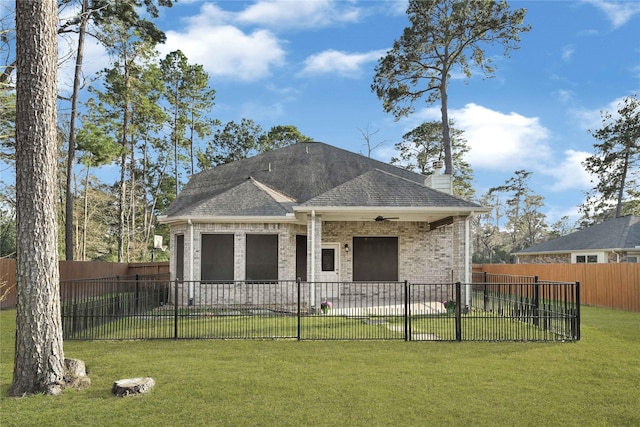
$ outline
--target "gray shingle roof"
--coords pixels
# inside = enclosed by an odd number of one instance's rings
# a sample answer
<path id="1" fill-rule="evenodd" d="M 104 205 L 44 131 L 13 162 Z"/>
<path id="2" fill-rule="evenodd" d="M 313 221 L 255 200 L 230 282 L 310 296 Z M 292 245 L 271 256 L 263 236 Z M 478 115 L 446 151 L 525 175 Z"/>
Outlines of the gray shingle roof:
<path id="1" fill-rule="evenodd" d="M 607 221 L 575 232 L 547 242 L 527 248 L 517 253 L 520 254 L 585 250 L 626 249 L 633 249 L 640 245 L 640 217 L 634 216 L 626 216 Z"/>
<path id="2" fill-rule="evenodd" d="M 310 143 L 299 143 L 213 168 L 194 175 L 165 213 L 166 217 L 197 216 L 225 216 L 282 215 L 287 212 L 293 212 L 292 205 L 343 206 L 406 206 L 468 207 L 472 209 L 478 205 L 423 186 L 425 176 L 323 143 Z M 249 177 L 261 184 L 291 199 L 292 203 L 279 203 L 266 191 L 251 181 Z"/>
<path id="3" fill-rule="evenodd" d="M 374 169 L 332 189 L 302 204 L 302 206 L 337 206 L 372 207 L 470 207 L 469 202 L 424 186 L 415 182 L 383 171 L 378 169 Z"/>

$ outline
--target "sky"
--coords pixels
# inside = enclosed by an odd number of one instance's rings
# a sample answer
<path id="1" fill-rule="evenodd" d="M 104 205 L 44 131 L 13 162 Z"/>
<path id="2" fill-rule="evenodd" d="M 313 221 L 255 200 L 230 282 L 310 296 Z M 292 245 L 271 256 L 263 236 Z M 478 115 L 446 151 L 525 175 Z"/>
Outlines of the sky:
<path id="1" fill-rule="evenodd" d="M 440 120 L 440 104 L 415 103 L 415 114 L 397 121 L 383 110 L 382 103 L 370 89 L 378 60 L 385 55 L 409 24 L 404 0 L 296 0 L 223 1 L 179 0 L 171 9 L 162 9 L 157 24 L 167 35 L 166 43 L 158 48 L 162 56 L 180 48 L 192 63 L 204 65 L 217 96 L 211 115 L 224 123 L 249 118 L 267 130 L 274 125 L 293 125 L 312 139 L 358 153 L 369 154 L 364 135 L 369 135 L 374 150 L 370 156 L 387 163 L 395 153 L 394 144 L 401 141 L 403 135 L 425 121 Z M 501 48 L 488 46 L 486 51 L 497 67 L 494 77 L 488 79 L 476 72 L 469 80 L 455 72 L 449 87 L 449 113 L 471 147 L 467 159 L 474 171 L 474 185 L 477 196 L 513 177 L 516 170 L 532 171 L 529 184 L 535 193 L 546 198 L 543 210 L 551 224 L 566 215 L 575 220 L 585 192 L 593 186 L 581 162 L 592 153 L 595 140 L 588 131 L 601 127 L 601 110 L 615 112 L 622 97 L 640 92 L 640 1 L 573 0 L 569 1 L 509 1 L 511 8 L 527 8 L 526 21 L 533 29 L 521 35 L 520 47 L 505 58 Z M 100 47 L 88 41 L 85 62 L 87 74 L 105 67 L 108 59 Z"/>

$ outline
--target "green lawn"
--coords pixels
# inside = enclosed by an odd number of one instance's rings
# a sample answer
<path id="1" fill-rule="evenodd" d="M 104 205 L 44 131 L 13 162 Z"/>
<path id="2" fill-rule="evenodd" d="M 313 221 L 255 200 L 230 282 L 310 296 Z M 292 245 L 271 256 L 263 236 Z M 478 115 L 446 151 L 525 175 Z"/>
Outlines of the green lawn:
<path id="1" fill-rule="evenodd" d="M 566 426 L 640 426 L 640 313 L 582 307 L 582 340 L 574 343 L 474 343 L 379 341 L 171 341 L 69 341 L 65 343 L 65 356 L 85 360 L 93 385 L 85 391 L 69 390 L 57 397 L 44 396 L 16 399 L 7 397 L 13 366 L 14 310 L 0 312 L 0 426 L 111 426 L 128 425 L 155 426 L 377 426 L 381 425 L 430 426 L 451 425 Z M 152 376 L 157 384 L 150 394 L 131 398 L 115 398 L 110 393 L 114 380 L 139 376 Z"/>

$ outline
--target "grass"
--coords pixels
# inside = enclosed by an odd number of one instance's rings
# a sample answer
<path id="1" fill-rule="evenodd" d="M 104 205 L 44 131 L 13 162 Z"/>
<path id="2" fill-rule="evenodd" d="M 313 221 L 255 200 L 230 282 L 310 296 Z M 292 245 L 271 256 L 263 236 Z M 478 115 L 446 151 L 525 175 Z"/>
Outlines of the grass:
<path id="1" fill-rule="evenodd" d="M 60 397 L 36 396 L 18 399 L 7 397 L 12 375 L 15 317 L 14 310 L 0 312 L 0 426 L 82 426 L 86 425 L 199 426 L 297 426 L 460 425 L 493 426 L 499 425 L 640 426 L 640 313 L 582 307 L 582 340 L 575 343 L 474 343 L 379 341 L 171 341 L 65 341 L 65 356 L 85 360 L 93 385 L 85 391 L 66 390 Z M 109 391 L 116 379 L 151 375 L 157 384 L 150 394 L 131 398 L 114 398 Z"/>

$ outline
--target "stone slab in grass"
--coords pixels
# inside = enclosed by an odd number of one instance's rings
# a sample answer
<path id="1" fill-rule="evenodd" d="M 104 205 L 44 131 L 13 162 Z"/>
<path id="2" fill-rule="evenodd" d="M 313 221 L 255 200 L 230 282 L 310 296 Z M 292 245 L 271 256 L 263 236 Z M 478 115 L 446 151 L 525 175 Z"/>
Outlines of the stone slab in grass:
<path id="1" fill-rule="evenodd" d="M 132 378 L 115 381 L 111 392 L 116 396 L 119 397 L 131 396 L 148 393 L 155 385 L 153 378 L 147 377 L 141 377 L 137 378 Z"/>

